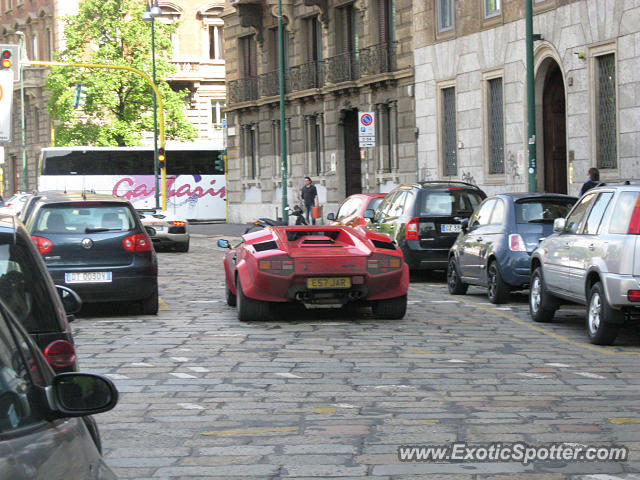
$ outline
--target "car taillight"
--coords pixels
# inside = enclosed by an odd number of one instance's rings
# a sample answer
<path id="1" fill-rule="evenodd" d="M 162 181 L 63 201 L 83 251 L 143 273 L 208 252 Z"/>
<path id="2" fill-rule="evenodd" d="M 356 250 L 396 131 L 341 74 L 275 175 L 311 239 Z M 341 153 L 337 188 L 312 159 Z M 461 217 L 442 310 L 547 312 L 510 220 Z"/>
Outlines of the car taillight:
<path id="1" fill-rule="evenodd" d="M 640 195 L 638 195 L 628 228 L 628 234 L 640 234 Z"/>
<path id="2" fill-rule="evenodd" d="M 509 237 L 509 247 L 511 251 L 526 251 L 526 246 L 520 234 L 510 234 Z"/>
<path id="3" fill-rule="evenodd" d="M 64 340 L 57 340 L 47 346 L 44 351 L 45 360 L 55 369 L 60 369 L 69 367 L 75 362 L 76 358 L 75 350 L 72 344 Z"/>
<path id="4" fill-rule="evenodd" d="M 130 251 L 152 251 L 152 246 L 151 242 L 146 234 L 138 233 L 126 237 L 122 240 L 122 244 L 125 250 Z"/>
<path id="5" fill-rule="evenodd" d="M 402 268 L 403 261 L 400 257 L 380 254 L 372 254 L 370 258 L 367 259 L 367 272 L 374 274 L 385 273 Z"/>
<path id="6" fill-rule="evenodd" d="M 44 237 L 34 236 L 32 236 L 32 238 L 36 244 L 37 247 L 41 254 L 45 254 L 50 252 L 52 249 L 52 242 L 48 239 Z"/>
<path id="7" fill-rule="evenodd" d="M 282 276 L 288 276 L 294 272 L 294 260 L 286 256 L 278 256 L 260 260 L 258 262 L 258 269 L 262 272 Z"/>
<path id="8" fill-rule="evenodd" d="M 172 221 L 171 224 L 173 226 L 186 226 L 186 222 L 180 221 Z"/>
<path id="9" fill-rule="evenodd" d="M 640 302 L 640 290 L 629 290 L 627 293 L 628 300 L 631 302 Z"/>
<path id="10" fill-rule="evenodd" d="M 419 240 L 418 233 L 418 226 L 419 218 L 417 217 L 411 220 L 406 224 L 405 237 L 406 240 Z"/>

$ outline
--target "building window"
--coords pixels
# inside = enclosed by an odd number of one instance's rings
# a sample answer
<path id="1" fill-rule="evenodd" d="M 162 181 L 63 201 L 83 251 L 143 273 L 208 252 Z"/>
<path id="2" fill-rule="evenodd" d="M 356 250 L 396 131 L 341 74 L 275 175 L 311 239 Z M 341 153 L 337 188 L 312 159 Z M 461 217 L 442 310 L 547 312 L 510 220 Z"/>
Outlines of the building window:
<path id="1" fill-rule="evenodd" d="M 258 152 L 258 138 L 256 125 L 242 125 L 243 139 L 243 150 L 244 148 L 243 156 L 245 160 L 245 177 L 249 179 L 257 179 L 259 172 L 259 168 L 258 161 L 259 157 Z"/>
<path id="2" fill-rule="evenodd" d="M 209 25 L 208 29 L 209 33 L 209 58 L 212 59 L 220 60 L 224 59 L 224 48 L 223 29 L 223 25 Z"/>
<path id="3" fill-rule="evenodd" d="M 328 65 L 329 70 L 326 75 L 332 82 L 337 83 L 356 79 L 358 76 L 357 66 L 359 45 L 358 44 L 358 22 L 357 11 L 351 3 L 340 8 L 336 9 L 336 50 L 337 56 L 332 58 Z"/>
<path id="4" fill-rule="evenodd" d="M 11 10 L 13 6 L 12 4 L 12 0 L 6 0 L 5 3 L 5 10 Z"/>
<path id="5" fill-rule="evenodd" d="M 439 32 L 444 32 L 453 29 L 454 23 L 454 15 L 453 0 L 436 0 L 437 3 L 438 29 Z"/>
<path id="6" fill-rule="evenodd" d="M 315 170 L 316 174 L 319 175 L 323 172 L 322 157 L 322 135 L 321 126 L 319 122 L 317 116 L 313 125 L 314 139 L 314 148 Z"/>
<path id="7" fill-rule="evenodd" d="M 489 169 L 489 174 L 504 174 L 505 170 L 504 163 L 504 132 L 503 109 L 503 82 L 501 77 L 488 80 L 487 84 L 488 92 L 487 90 L 488 109 L 487 113 L 488 121 L 488 133 Z"/>
<path id="8" fill-rule="evenodd" d="M 45 31 L 45 50 L 44 55 L 46 60 L 51 60 L 52 58 L 52 41 L 51 30 L 52 29 L 48 28 Z"/>
<path id="9" fill-rule="evenodd" d="M 39 49 L 38 38 L 37 34 L 33 34 L 31 41 L 32 58 L 30 59 L 34 60 L 38 60 L 39 58 Z"/>
<path id="10" fill-rule="evenodd" d="M 226 119 L 226 114 L 222 111 L 226 106 L 225 102 L 218 100 L 211 100 L 211 115 L 212 123 L 215 127 L 222 128 L 223 120 Z"/>
<path id="11" fill-rule="evenodd" d="M 501 0 L 484 0 L 485 12 L 485 18 L 494 17 L 500 15 L 501 11 Z"/>
<path id="12" fill-rule="evenodd" d="M 456 116 L 455 87 L 449 87 L 441 89 L 442 107 L 442 156 L 444 160 L 444 176 L 453 176 L 457 175 L 457 147 Z"/>
<path id="13" fill-rule="evenodd" d="M 322 116 L 318 114 L 314 115 L 309 115 L 305 116 L 305 131 L 306 149 L 308 161 L 308 170 L 311 175 L 320 175 L 323 171 L 323 148 L 324 142 L 323 133 Z"/>
<path id="14" fill-rule="evenodd" d="M 596 121 L 597 135 L 597 164 L 598 168 L 609 169 L 617 168 L 617 132 L 616 109 L 616 84 L 615 55 L 612 53 L 596 57 L 596 86 L 597 90 L 596 99 L 596 113 L 597 117 Z"/>
<path id="15" fill-rule="evenodd" d="M 390 173 L 394 168 L 395 163 L 394 159 L 395 145 L 395 102 L 392 103 L 378 104 L 376 109 L 377 113 L 377 133 L 379 146 L 378 151 L 380 156 L 379 165 L 380 171 L 384 173 Z"/>

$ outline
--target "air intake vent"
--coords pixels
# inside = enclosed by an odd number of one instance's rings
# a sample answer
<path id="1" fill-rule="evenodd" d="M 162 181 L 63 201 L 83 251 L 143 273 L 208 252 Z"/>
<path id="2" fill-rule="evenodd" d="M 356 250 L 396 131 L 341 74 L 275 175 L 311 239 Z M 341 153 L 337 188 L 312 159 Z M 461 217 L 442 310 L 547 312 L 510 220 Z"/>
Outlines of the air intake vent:
<path id="1" fill-rule="evenodd" d="M 273 250 L 278 249 L 278 247 L 277 242 L 273 241 L 268 241 L 266 242 L 258 243 L 253 245 L 254 249 L 259 252 L 269 250 Z"/>
<path id="2" fill-rule="evenodd" d="M 380 240 L 372 239 L 372 242 L 376 248 L 394 250 L 396 250 L 396 247 L 394 243 L 382 241 Z"/>
<path id="3" fill-rule="evenodd" d="M 305 245 L 312 244 L 331 244 L 335 243 L 333 239 L 327 238 L 323 238 L 321 239 L 304 239 L 301 243 Z"/>

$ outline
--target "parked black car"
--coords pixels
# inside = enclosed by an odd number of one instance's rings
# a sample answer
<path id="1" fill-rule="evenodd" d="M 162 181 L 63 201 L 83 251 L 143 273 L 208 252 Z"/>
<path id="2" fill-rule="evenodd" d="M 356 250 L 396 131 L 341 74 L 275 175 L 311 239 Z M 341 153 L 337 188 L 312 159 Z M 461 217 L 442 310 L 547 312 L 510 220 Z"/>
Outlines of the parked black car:
<path id="1" fill-rule="evenodd" d="M 540 241 L 552 233 L 554 218 L 565 216 L 576 202 L 578 198 L 560 194 L 532 193 L 508 193 L 488 197 L 475 210 L 470 219 L 463 220 L 461 233 L 450 251 L 447 275 L 448 287 L 450 294 L 465 294 L 469 284 L 489 287 L 487 293 L 490 301 L 497 304 L 507 302 L 511 290 L 520 290 L 529 286 L 530 274 L 530 257 Z"/>
<path id="2" fill-rule="evenodd" d="M 84 303 L 105 302 L 118 302 L 137 303 L 142 314 L 156 314 L 158 310 L 157 258 L 150 239 L 137 214 L 128 200 L 113 196 L 82 192 L 63 193 L 59 192 L 49 192 L 40 196 L 26 220 L 26 226 L 44 259 L 50 273 L 56 283 L 73 287 Z"/>
<path id="3" fill-rule="evenodd" d="M 0 298 L 0 479 L 66 480 L 115 480 L 115 475 L 104 462 L 81 417 L 111 410 L 117 404 L 118 394 L 115 386 L 108 378 L 91 374 L 72 372 L 55 374 L 33 341 L 19 323 L 4 301 Z"/>
<path id="4" fill-rule="evenodd" d="M 475 208 L 487 195 L 477 186 L 465 182 L 445 181 L 429 181 L 398 186 L 388 194 L 374 212 L 369 210 L 365 213 L 365 217 L 373 220 L 364 227 L 376 232 L 389 234 L 397 243 L 403 252 L 405 261 L 411 270 L 446 270 L 448 261 L 448 253 L 461 229 L 461 219 L 469 217 Z"/>

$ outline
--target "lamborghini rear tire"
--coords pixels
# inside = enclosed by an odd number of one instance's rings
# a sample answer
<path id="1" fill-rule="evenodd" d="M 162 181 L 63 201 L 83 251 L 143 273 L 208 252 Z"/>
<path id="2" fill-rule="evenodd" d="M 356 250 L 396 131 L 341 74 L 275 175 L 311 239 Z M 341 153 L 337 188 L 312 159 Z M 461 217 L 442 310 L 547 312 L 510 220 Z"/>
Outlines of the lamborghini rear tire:
<path id="1" fill-rule="evenodd" d="M 263 320 L 268 320 L 270 312 L 269 303 L 267 302 L 256 300 L 245 296 L 240 279 L 238 277 L 237 284 L 237 309 L 238 319 L 243 322 L 247 322 Z"/>
<path id="2" fill-rule="evenodd" d="M 372 308 L 374 316 L 381 319 L 401 319 L 405 316 L 407 305 L 407 296 L 403 294 L 403 296 L 377 301 L 373 303 Z"/>

